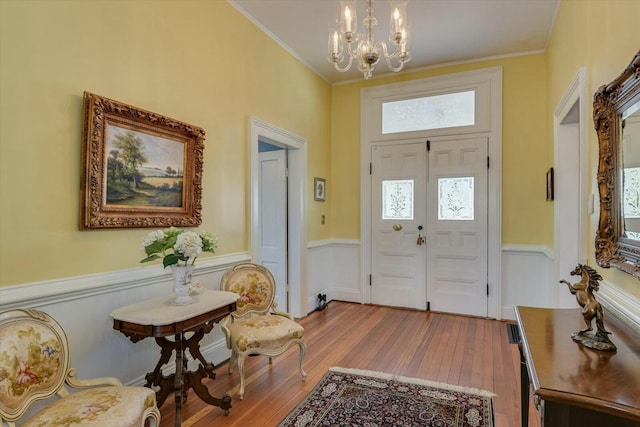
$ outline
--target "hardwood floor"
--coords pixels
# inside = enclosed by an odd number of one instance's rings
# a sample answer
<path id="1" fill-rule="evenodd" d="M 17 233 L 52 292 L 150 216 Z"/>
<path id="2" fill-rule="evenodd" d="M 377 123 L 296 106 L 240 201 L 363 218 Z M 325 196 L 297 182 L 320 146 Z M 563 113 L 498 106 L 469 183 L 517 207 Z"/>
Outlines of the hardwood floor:
<path id="1" fill-rule="evenodd" d="M 308 374 L 306 381 L 302 381 L 297 368 L 298 347 L 294 346 L 284 354 L 273 359 L 273 365 L 269 366 L 268 357 L 249 357 L 245 364 L 246 384 L 244 400 L 233 399 L 233 405 L 227 417 L 219 408 L 206 405 L 191 391 L 183 409 L 182 426 L 187 427 L 221 426 L 264 427 L 276 426 L 313 388 L 331 366 L 372 370 L 487 390 L 494 394 L 495 427 L 520 427 L 520 381 L 519 352 L 516 344 L 509 344 L 505 322 L 478 318 L 332 301 L 326 309 L 299 320 L 304 328 L 308 348 L 303 366 Z M 217 397 L 227 393 L 233 396 L 238 388 L 239 380 L 236 366 L 232 375 L 227 375 L 227 363 L 216 367 L 217 378 L 206 382 L 211 393 Z M 174 426 L 174 401 L 171 395 L 161 408 L 162 418 L 161 427 Z M 529 426 L 540 427 L 535 408 L 531 405 Z"/>

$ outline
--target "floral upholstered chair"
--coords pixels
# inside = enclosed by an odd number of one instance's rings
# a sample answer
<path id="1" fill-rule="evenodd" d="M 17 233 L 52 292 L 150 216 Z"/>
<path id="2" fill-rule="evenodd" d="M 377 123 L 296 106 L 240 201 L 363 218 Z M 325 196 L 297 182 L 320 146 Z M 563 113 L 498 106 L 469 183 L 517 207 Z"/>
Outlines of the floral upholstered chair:
<path id="1" fill-rule="evenodd" d="M 75 369 L 69 369 L 69 349 L 66 335 L 60 325 L 46 313 L 32 309 L 17 309 L 0 313 L 0 416 L 2 421 L 13 427 L 18 419 L 22 427 L 85 426 L 143 427 L 148 419 L 150 427 L 159 426 L 160 414 L 156 406 L 155 392 L 149 388 L 123 386 L 117 378 L 107 377 L 84 380 L 75 378 Z M 31 404 L 38 400 L 51 398 L 55 395 L 59 397 L 27 420 L 22 418 Z M 65 385 L 84 390 L 69 394 Z"/>
<path id="2" fill-rule="evenodd" d="M 240 387 L 238 393 L 238 398 L 243 399 L 245 385 L 244 366 L 245 358 L 250 355 L 265 355 L 269 357 L 269 363 L 272 363 L 272 357 L 279 355 L 296 343 L 300 350 L 298 368 L 304 381 L 307 375 L 302 366 L 306 348 L 306 344 L 304 340 L 304 328 L 294 321 L 292 315 L 279 311 L 274 301 L 275 293 L 275 281 L 269 270 L 262 266 L 249 263 L 243 263 L 235 266 L 226 271 L 221 280 L 221 290 L 233 292 L 241 296 L 237 301 L 237 310 L 220 323 L 227 340 L 227 345 L 232 351 L 229 363 L 229 373 L 233 373 L 233 362 L 237 358 L 240 379 Z"/>

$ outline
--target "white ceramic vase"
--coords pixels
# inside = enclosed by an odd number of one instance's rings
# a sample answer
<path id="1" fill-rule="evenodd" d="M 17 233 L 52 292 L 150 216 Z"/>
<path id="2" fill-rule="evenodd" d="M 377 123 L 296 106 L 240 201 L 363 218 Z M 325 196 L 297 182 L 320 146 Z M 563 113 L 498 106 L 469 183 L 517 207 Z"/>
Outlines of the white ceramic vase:
<path id="1" fill-rule="evenodd" d="M 176 297 L 170 302 L 175 305 L 185 305 L 194 303 L 196 301 L 189 295 L 192 288 L 191 282 L 193 267 L 192 265 L 184 266 L 179 266 L 173 265 L 171 268 L 174 278 L 173 287 L 173 291 Z"/>

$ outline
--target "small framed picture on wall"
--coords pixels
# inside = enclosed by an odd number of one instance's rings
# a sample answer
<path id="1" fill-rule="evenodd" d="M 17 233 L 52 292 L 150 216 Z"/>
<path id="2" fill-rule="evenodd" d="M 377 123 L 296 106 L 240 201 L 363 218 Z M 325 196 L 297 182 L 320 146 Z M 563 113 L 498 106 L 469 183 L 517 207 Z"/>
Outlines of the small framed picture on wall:
<path id="1" fill-rule="evenodd" d="M 317 201 L 325 201 L 326 199 L 326 180 L 322 178 L 316 178 L 318 177 L 314 178 L 314 189 L 315 187 L 314 200 Z"/>

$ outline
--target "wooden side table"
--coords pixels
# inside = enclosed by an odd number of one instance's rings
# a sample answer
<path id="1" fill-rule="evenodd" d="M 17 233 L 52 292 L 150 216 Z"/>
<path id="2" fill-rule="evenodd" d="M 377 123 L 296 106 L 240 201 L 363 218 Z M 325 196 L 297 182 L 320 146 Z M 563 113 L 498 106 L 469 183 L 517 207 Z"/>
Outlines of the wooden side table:
<path id="1" fill-rule="evenodd" d="M 163 296 L 123 307 L 115 310 L 111 313 L 114 329 L 120 331 L 134 343 L 149 337 L 154 337 L 161 350 L 161 355 L 154 370 L 146 374 L 146 387 L 160 387 L 156 394 L 158 407 L 161 407 L 168 395 L 173 392 L 175 396 L 175 426 L 181 426 L 181 407 L 189 388 L 193 388 L 196 395 L 207 403 L 222 408 L 227 415 L 231 405 L 231 398 L 228 394 L 219 399 L 210 395 L 206 386 L 201 383 L 204 378 L 215 378 L 214 365 L 206 361 L 200 351 L 199 344 L 204 335 L 212 330 L 215 324 L 235 310 L 238 295 L 230 292 L 208 290 L 204 289 L 195 295 L 196 302 L 189 305 L 176 306 L 170 304 L 171 296 Z M 175 373 L 168 376 L 162 374 L 161 366 L 166 365 L 175 351 Z M 189 349 L 189 353 L 201 363 L 196 371 L 188 371 L 185 349 Z M 185 337 L 187 333 L 194 333 L 189 338 Z M 173 342 L 165 337 L 174 337 Z"/>
<path id="2" fill-rule="evenodd" d="M 570 427 L 577 426 L 584 427 L 597 426 L 640 427 L 640 336 L 611 315 L 605 312 L 605 327 L 612 333 L 611 338 L 617 347 L 617 352 L 606 352 L 586 348 L 572 340 L 570 334 L 585 327 L 580 309 L 548 309 L 517 306 L 515 310 L 522 341 L 520 345 L 522 386 L 521 393 L 522 415 L 522 426 L 527 427 L 528 417 L 529 387 L 533 387 L 535 403 L 540 413 L 542 427 Z"/>

